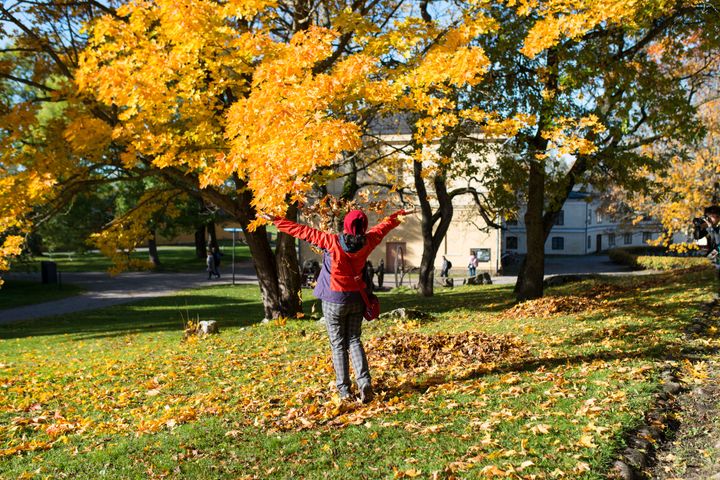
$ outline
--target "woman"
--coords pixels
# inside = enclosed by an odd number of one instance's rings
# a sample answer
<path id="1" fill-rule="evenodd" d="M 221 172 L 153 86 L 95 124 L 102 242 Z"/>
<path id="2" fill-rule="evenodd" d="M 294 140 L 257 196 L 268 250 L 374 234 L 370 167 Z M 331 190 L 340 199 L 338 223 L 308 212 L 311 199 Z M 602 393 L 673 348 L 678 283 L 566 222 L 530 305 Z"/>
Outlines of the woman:
<path id="1" fill-rule="evenodd" d="M 361 281 L 356 280 L 363 272 L 368 256 L 380 243 L 385 236 L 400 223 L 397 217 L 411 213 L 401 210 L 394 213 L 374 227 L 368 230 L 368 218 L 361 210 L 352 210 L 345 216 L 343 224 L 343 233 L 337 235 L 320 231 L 282 218 L 273 218 L 273 222 L 280 231 L 309 242 L 323 250 L 322 268 L 313 293 L 321 302 L 331 347 L 337 387 L 341 399 L 346 400 L 351 398 L 351 386 L 349 370 L 349 357 L 351 357 L 360 399 L 365 404 L 373 398 L 373 392 L 367 359 L 361 340 L 361 325 L 366 307 L 359 292 L 360 288 L 368 290 L 369 281 L 364 277 Z"/>

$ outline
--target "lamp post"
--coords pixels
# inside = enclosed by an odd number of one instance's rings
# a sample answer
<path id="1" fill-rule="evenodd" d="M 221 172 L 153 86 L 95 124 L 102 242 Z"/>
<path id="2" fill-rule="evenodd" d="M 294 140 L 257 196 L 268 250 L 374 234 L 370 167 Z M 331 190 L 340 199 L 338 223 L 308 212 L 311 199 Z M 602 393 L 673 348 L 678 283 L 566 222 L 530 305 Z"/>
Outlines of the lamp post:
<path id="1" fill-rule="evenodd" d="M 224 228 L 223 230 L 228 232 L 232 232 L 232 285 L 235 285 L 235 254 L 236 236 L 236 232 L 243 232 L 242 228 Z"/>

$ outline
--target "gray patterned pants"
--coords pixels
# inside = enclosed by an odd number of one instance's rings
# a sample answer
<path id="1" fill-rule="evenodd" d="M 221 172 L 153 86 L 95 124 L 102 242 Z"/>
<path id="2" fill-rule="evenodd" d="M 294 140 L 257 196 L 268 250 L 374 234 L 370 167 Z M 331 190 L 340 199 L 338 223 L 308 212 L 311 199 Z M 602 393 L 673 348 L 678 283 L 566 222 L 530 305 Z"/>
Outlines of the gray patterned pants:
<path id="1" fill-rule="evenodd" d="M 350 395 L 351 385 L 349 367 L 349 357 L 351 358 L 358 388 L 360 389 L 371 382 L 367 358 L 361 340 L 361 328 L 365 307 L 364 303 L 339 304 L 322 301 L 322 307 L 331 347 L 333 364 L 336 375 L 336 382 L 338 390 L 341 396 Z"/>

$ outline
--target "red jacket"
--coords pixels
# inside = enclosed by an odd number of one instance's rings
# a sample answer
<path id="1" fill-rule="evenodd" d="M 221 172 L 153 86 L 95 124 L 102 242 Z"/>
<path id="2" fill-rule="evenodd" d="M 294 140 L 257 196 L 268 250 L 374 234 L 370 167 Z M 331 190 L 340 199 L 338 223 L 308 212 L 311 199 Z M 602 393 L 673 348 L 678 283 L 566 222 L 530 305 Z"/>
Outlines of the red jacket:
<path id="1" fill-rule="evenodd" d="M 339 292 L 352 292 L 367 288 L 363 280 L 356 281 L 355 276 L 361 276 L 369 255 L 392 229 L 400 224 L 397 211 L 366 232 L 366 243 L 359 251 L 351 253 L 342 249 L 338 235 L 325 232 L 281 218 L 275 218 L 274 223 L 279 230 L 292 236 L 306 241 L 329 253 L 331 258 L 330 289 Z"/>

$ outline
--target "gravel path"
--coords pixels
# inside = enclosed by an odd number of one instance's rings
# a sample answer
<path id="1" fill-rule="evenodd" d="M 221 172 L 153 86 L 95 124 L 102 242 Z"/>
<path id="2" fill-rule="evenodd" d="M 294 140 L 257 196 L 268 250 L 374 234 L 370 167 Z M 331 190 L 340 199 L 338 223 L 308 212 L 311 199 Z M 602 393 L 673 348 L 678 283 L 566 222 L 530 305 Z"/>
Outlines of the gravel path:
<path id="1" fill-rule="evenodd" d="M 65 314 L 123 304 L 146 298 L 169 296 L 181 290 L 211 285 L 227 285 L 231 283 L 231 275 L 229 271 L 223 271 L 220 279 L 207 280 L 206 272 L 185 273 L 127 272 L 112 278 L 105 272 L 62 273 L 62 283 L 77 285 L 87 290 L 81 294 L 54 301 L 2 310 L 0 310 L 0 325 L 31 319 Z M 256 284 L 257 280 L 251 262 L 237 264 L 235 279 L 236 284 Z M 5 279 L 40 281 L 39 274 L 25 274 L 17 273 L 5 275 Z M 47 288 L 56 288 L 53 284 Z"/>

